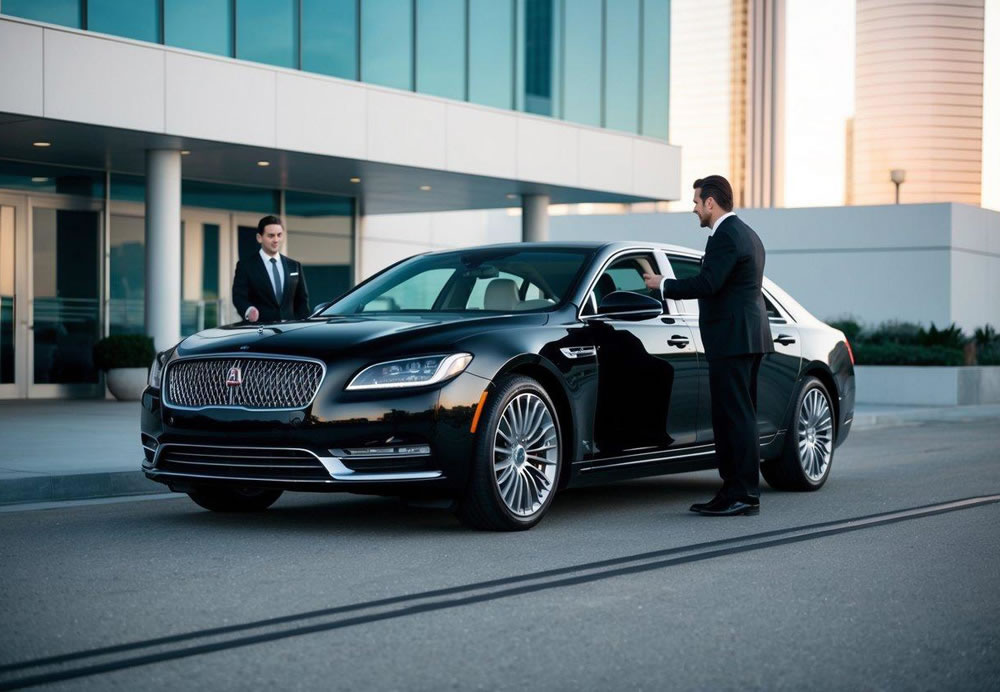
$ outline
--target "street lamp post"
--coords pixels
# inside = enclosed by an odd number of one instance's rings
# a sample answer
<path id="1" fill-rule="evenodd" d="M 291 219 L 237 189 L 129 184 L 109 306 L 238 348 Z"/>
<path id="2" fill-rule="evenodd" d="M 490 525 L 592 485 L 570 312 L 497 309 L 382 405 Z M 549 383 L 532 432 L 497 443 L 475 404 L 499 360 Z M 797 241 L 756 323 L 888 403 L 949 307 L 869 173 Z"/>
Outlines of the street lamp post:
<path id="1" fill-rule="evenodd" d="M 900 193 L 900 185 L 905 182 L 906 172 L 904 169 L 892 169 L 890 172 L 891 181 L 896 185 L 895 196 L 895 204 L 899 205 Z"/>

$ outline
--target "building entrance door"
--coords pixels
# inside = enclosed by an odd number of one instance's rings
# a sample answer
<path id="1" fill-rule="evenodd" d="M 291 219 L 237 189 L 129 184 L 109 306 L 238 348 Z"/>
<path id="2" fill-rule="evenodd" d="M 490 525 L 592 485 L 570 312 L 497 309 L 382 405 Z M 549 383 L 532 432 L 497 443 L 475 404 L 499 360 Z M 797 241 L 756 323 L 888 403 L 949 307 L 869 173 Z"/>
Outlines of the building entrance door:
<path id="1" fill-rule="evenodd" d="M 102 375 L 93 363 L 92 348 L 103 333 L 101 289 L 103 264 L 102 215 L 100 202 L 86 200 L 48 199 L 28 197 L 28 245 L 31 255 L 28 280 L 28 398 L 101 396 L 104 387 Z"/>
<path id="2" fill-rule="evenodd" d="M 183 238 L 181 332 L 185 335 L 236 321 L 235 313 L 231 307 L 231 289 L 234 265 L 231 259 L 230 213 L 184 207 L 182 211 Z"/>
<path id="3" fill-rule="evenodd" d="M 27 277 L 26 227 L 26 200 L 23 196 L 0 195 L 0 398 L 23 398 L 27 396 L 27 334 L 28 330 L 26 285 Z"/>

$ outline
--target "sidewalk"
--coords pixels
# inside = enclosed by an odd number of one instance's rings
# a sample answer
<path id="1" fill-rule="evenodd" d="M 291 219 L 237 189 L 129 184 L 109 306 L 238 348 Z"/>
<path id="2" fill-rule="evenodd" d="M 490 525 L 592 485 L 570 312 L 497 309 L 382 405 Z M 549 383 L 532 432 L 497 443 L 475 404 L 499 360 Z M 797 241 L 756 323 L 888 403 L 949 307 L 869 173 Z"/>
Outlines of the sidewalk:
<path id="1" fill-rule="evenodd" d="M 46 502 L 119 496 L 166 493 L 166 487 L 145 478 L 140 469 L 142 451 L 139 442 L 139 403 L 95 400 L 81 401 L 23 401 L 0 401 L 0 505 L 33 502 Z M 988 419 L 1000 420 L 1000 405 L 949 407 L 903 407 L 860 405 L 856 409 L 852 431 L 943 420 L 957 422 Z"/>

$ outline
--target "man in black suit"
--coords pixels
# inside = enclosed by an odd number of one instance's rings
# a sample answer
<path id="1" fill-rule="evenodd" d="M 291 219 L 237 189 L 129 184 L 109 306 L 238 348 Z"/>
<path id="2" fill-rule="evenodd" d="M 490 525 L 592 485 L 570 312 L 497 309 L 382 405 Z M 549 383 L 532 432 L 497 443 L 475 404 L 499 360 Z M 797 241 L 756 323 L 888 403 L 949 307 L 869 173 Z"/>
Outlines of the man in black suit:
<path id="1" fill-rule="evenodd" d="M 249 322 L 275 322 L 291 319 L 303 319 L 310 314 L 306 283 L 300 263 L 279 253 L 284 233 L 283 223 L 277 216 L 265 216 L 259 221 L 256 238 L 260 245 L 259 253 L 237 263 L 232 291 L 233 302 L 240 315 Z"/>
<path id="2" fill-rule="evenodd" d="M 703 226 L 711 229 L 699 274 L 683 280 L 665 279 L 658 275 L 644 274 L 647 287 L 660 288 L 665 299 L 699 299 L 699 325 L 708 363 L 713 430 L 722 488 L 710 502 L 692 505 L 691 510 L 705 515 L 722 516 L 759 513 L 759 436 L 756 416 L 757 376 L 763 355 L 774 351 L 766 307 L 761 290 L 765 257 L 763 245 L 755 232 L 732 212 L 733 196 L 730 184 L 724 177 L 712 175 L 694 182 L 694 211 Z"/>

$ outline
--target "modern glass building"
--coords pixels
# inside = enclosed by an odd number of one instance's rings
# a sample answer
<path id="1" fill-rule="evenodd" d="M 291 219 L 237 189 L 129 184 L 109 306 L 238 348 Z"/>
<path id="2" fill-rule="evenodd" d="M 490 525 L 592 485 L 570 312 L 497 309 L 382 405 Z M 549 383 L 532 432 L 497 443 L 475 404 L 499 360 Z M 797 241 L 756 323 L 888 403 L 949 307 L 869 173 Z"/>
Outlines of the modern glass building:
<path id="1" fill-rule="evenodd" d="M 546 238 L 548 203 L 638 202 L 676 199 L 680 193 L 678 148 L 669 146 L 670 0 L 0 0 L 0 343 L 0 397 L 99 396 L 104 386 L 91 361 L 91 345 L 104 334 L 149 333 L 160 349 L 199 329 L 237 320 L 229 292 L 236 261 L 256 251 L 255 222 L 266 213 L 286 218 L 287 254 L 303 262 L 313 303 L 336 297 L 360 279 L 360 258 L 377 267 L 383 243 L 365 235 L 365 219 L 373 215 L 521 206 L 524 239 Z"/>

